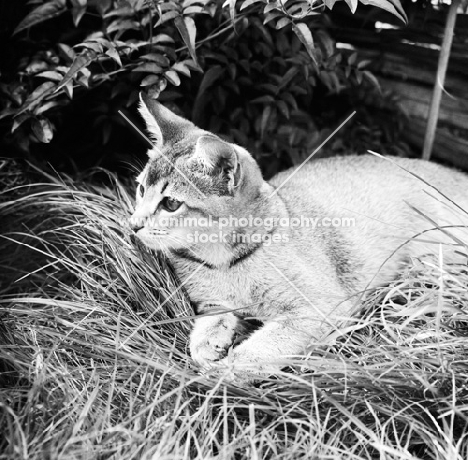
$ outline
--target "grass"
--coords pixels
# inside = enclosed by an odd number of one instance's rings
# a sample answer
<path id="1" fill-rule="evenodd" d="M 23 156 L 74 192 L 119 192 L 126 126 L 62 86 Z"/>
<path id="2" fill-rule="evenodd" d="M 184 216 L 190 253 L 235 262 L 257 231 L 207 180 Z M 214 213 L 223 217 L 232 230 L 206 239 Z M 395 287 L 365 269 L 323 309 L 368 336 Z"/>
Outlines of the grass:
<path id="1" fill-rule="evenodd" d="M 411 266 L 397 281 L 367 297 L 361 316 L 362 328 L 343 337 L 337 344 L 291 362 L 289 369 L 251 389 L 240 389 L 225 383 L 224 378 L 200 374 L 188 355 L 187 340 L 191 325 L 192 308 L 168 265 L 138 245 L 123 224 L 132 206 L 127 188 L 110 174 L 108 187 L 92 185 L 93 177 L 82 179 L 38 175 L 31 186 L 20 167 L 9 161 L 0 164 L 1 181 L 7 186 L 0 199 L 2 229 L 0 263 L 3 276 L 0 301 L 0 362 L 1 370 L 0 409 L 0 459 L 237 459 L 423 459 L 462 460 L 468 458 L 467 426 L 468 422 L 468 275 L 465 267 L 440 267 L 437 261 Z"/>

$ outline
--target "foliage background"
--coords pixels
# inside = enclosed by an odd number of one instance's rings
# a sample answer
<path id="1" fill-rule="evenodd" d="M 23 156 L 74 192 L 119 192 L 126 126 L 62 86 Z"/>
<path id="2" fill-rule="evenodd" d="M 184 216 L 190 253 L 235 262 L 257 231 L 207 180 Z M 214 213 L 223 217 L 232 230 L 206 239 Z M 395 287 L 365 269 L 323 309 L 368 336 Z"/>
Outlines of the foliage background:
<path id="1" fill-rule="evenodd" d="M 404 12 L 398 0 L 377 0 L 363 2 L 351 1 L 288 2 L 246 1 L 211 2 L 206 0 L 167 1 L 119 0 L 34 0 L 30 2 L 0 2 L 2 44 L 0 86 L 0 129 L 4 153 L 24 156 L 37 162 L 49 161 L 59 170 L 80 170 L 99 165 L 115 170 L 125 168 L 130 157 L 144 158 L 145 143 L 135 135 L 119 114 L 119 109 L 141 126 L 134 115 L 139 90 L 156 85 L 166 87 L 159 99 L 201 126 L 247 147 L 259 160 L 267 176 L 302 160 L 317 146 L 355 109 L 358 114 L 322 153 L 364 152 L 368 147 L 384 153 L 411 154 L 409 146 L 399 138 L 406 121 L 398 101 L 390 92 L 381 89 L 376 78 L 368 69 L 372 61 L 360 57 L 349 40 L 343 39 L 346 31 L 367 30 L 374 33 L 375 40 L 387 39 L 379 21 L 402 31 Z M 414 16 L 430 7 L 428 2 L 406 3 L 403 8 Z M 379 4 L 397 15 L 363 3 Z"/>

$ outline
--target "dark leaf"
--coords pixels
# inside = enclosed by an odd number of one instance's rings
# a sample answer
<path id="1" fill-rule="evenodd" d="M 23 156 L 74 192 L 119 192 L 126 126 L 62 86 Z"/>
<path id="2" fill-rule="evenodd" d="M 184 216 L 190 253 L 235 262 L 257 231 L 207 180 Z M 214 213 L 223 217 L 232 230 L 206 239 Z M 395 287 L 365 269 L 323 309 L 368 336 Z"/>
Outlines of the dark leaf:
<path id="1" fill-rule="evenodd" d="M 295 33 L 299 39 L 304 45 L 309 55 L 315 64 L 317 65 L 317 63 L 314 51 L 315 51 L 314 47 L 314 43 L 311 31 L 305 23 L 300 23 L 296 24 L 293 24 L 293 29 Z"/>
<path id="2" fill-rule="evenodd" d="M 12 115 L 16 113 L 17 111 L 17 109 L 15 108 L 6 108 L 0 112 L 0 120 L 4 118 Z"/>
<path id="3" fill-rule="evenodd" d="M 379 80 L 378 80 L 374 74 L 367 70 L 365 70 L 361 72 L 363 73 L 363 74 L 366 78 L 368 80 L 381 92 L 381 88 Z"/>
<path id="4" fill-rule="evenodd" d="M 328 72 L 330 79 L 331 82 L 333 86 L 334 92 L 338 93 L 341 91 L 342 87 L 337 76 L 336 72 L 332 71 Z"/>
<path id="5" fill-rule="evenodd" d="M 105 54 L 112 58 L 121 68 L 122 66 L 122 64 L 119 53 L 118 52 L 115 47 L 110 47 L 106 52 Z"/>
<path id="6" fill-rule="evenodd" d="M 241 11 L 255 3 L 263 2 L 263 0 L 245 0 L 241 6 L 240 9 Z"/>
<path id="7" fill-rule="evenodd" d="M 198 70 L 198 68 L 195 64 L 191 59 L 185 59 L 187 60 L 183 61 L 186 67 L 187 66 L 189 69 L 194 70 Z"/>
<path id="8" fill-rule="evenodd" d="M 64 75 L 56 71 L 44 71 L 46 72 L 42 72 L 36 75 L 37 77 L 41 77 L 45 78 L 49 80 L 56 81 L 61 81 Z"/>
<path id="9" fill-rule="evenodd" d="M 97 53 L 102 53 L 103 51 L 103 47 L 101 43 L 91 42 L 86 42 L 82 43 L 78 44 L 80 45 L 76 45 L 76 47 L 80 47 L 82 46 L 88 49 L 90 49 L 96 52 Z"/>
<path id="10" fill-rule="evenodd" d="M 79 23 L 81 19 L 86 12 L 87 8 L 87 0 L 71 0 L 72 6 L 73 6 L 72 10 L 73 22 L 75 26 L 76 27 Z"/>
<path id="11" fill-rule="evenodd" d="M 363 78 L 363 72 L 359 71 L 358 71 L 354 73 L 356 74 L 355 75 L 357 82 L 359 85 L 362 84 Z"/>
<path id="12" fill-rule="evenodd" d="M 133 16 L 134 12 L 133 8 L 130 7 L 132 6 L 126 5 L 124 7 L 118 8 L 112 10 L 104 16 L 106 19 L 112 17 L 116 16 L 120 18 L 127 16 L 128 17 Z"/>
<path id="13" fill-rule="evenodd" d="M 204 7 L 200 6 L 190 6 L 186 8 L 183 11 L 184 16 L 194 14 L 199 14 L 204 12 Z"/>
<path id="14" fill-rule="evenodd" d="M 279 51 L 280 55 L 286 55 L 290 49 L 290 43 L 286 35 L 287 34 L 277 34 L 276 47 L 277 50 Z"/>
<path id="15" fill-rule="evenodd" d="M 337 1 L 339 0 L 323 0 L 326 7 L 327 7 L 331 10 L 336 2 Z"/>
<path id="16" fill-rule="evenodd" d="M 140 28 L 140 24 L 136 21 L 128 19 L 121 20 L 119 19 L 115 21 L 114 21 L 107 27 L 106 32 L 109 34 L 116 31 L 122 32 L 126 30 L 132 29 L 133 30 L 137 30 Z"/>
<path id="17" fill-rule="evenodd" d="M 211 87 L 223 74 L 224 76 L 225 69 L 218 65 L 217 65 L 209 69 L 206 73 L 205 73 L 197 95 L 197 99 L 203 95 L 209 87 Z"/>
<path id="18" fill-rule="evenodd" d="M 236 79 L 237 71 L 237 67 L 235 63 L 230 63 L 228 66 L 228 68 L 229 74 L 232 80 L 234 80 Z"/>
<path id="19" fill-rule="evenodd" d="M 346 66 L 345 69 L 345 76 L 347 80 L 349 78 L 351 74 L 351 70 L 352 70 L 350 66 Z"/>
<path id="20" fill-rule="evenodd" d="M 155 73 L 155 74 L 163 72 L 163 68 L 157 64 L 153 62 L 149 62 L 141 65 L 132 70 L 134 72 L 142 72 Z"/>
<path id="21" fill-rule="evenodd" d="M 264 8 L 263 11 L 264 16 L 272 11 L 278 10 L 280 7 L 276 1 L 272 1 L 274 2 L 268 2 Z"/>
<path id="22" fill-rule="evenodd" d="M 405 23 L 407 23 L 407 18 L 406 14 L 403 9 L 399 0 L 392 0 L 392 2 L 385 0 L 360 0 L 362 4 L 367 5 L 375 6 L 379 8 L 383 9 L 395 15 Z"/>
<path id="23" fill-rule="evenodd" d="M 54 100 L 47 102 L 38 107 L 34 112 L 35 115 L 40 115 L 54 107 L 61 105 L 62 105 L 60 101 L 52 101 Z"/>
<path id="24" fill-rule="evenodd" d="M 290 115 L 289 107 L 288 106 L 285 101 L 281 100 L 280 99 L 277 103 L 277 107 L 281 114 L 287 119 L 289 119 Z"/>
<path id="25" fill-rule="evenodd" d="M 264 39 L 264 40 L 273 51 L 275 44 L 271 35 L 267 27 L 258 27 L 258 31 L 260 32 Z"/>
<path id="26" fill-rule="evenodd" d="M 73 81 L 71 80 L 64 86 L 64 90 L 67 95 L 70 98 L 68 99 L 73 99 Z"/>
<path id="27" fill-rule="evenodd" d="M 196 28 L 194 20 L 190 17 L 179 16 L 175 18 L 174 22 L 181 36 L 189 51 L 190 55 L 197 66 L 199 66 L 197 59 L 195 48 Z M 201 68 L 198 69 L 201 70 Z"/>
<path id="28" fill-rule="evenodd" d="M 260 130 L 262 139 L 264 137 L 267 126 L 270 120 L 270 117 L 272 113 L 272 109 L 271 105 L 266 105 L 268 106 L 265 106 L 262 115 L 261 124 L 261 128 Z"/>
<path id="29" fill-rule="evenodd" d="M 292 86 L 291 87 L 291 92 L 296 94 L 303 95 L 307 95 L 307 89 L 302 86 L 294 85 Z"/>
<path id="30" fill-rule="evenodd" d="M 102 16 L 111 8 L 112 4 L 112 0 L 95 0 L 93 6 L 97 9 L 101 16 Z"/>
<path id="31" fill-rule="evenodd" d="M 368 59 L 366 59 L 361 61 L 357 64 L 357 68 L 360 69 L 367 67 L 372 61 Z"/>
<path id="32" fill-rule="evenodd" d="M 132 7 L 133 7 L 135 11 L 139 11 L 149 6 L 149 4 L 148 0 L 131 0 Z"/>
<path id="33" fill-rule="evenodd" d="M 249 102 L 253 104 L 258 103 L 263 103 L 261 104 L 268 103 L 274 103 L 276 99 L 269 95 L 265 95 L 254 99 L 253 100 Z"/>
<path id="34" fill-rule="evenodd" d="M 282 18 L 277 21 L 276 25 L 276 29 L 278 30 L 282 28 L 291 23 L 291 21 L 289 18 L 285 17 Z"/>
<path id="35" fill-rule="evenodd" d="M 290 7 L 286 8 L 289 15 L 293 16 L 298 19 L 302 17 L 306 14 L 311 15 L 318 14 L 312 10 L 308 11 L 309 7 L 309 6 L 308 2 L 302 1 L 304 2 L 293 2 Z"/>
<path id="36" fill-rule="evenodd" d="M 49 68 L 49 64 L 47 62 L 40 60 L 40 61 L 35 59 L 26 67 L 25 71 L 29 74 L 35 74 L 39 72 L 47 70 Z"/>
<path id="37" fill-rule="evenodd" d="M 181 5 L 180 4 L 180 0 L 175 1 L 165 0 L 163 1 L 159 1 L 158 7 L 162 12 L 171 11 L 179 11 Z"/>
<path id="38" fill-rule="evenodd" d="M 204 75 L 197 94 L 193 108 L 192 113 L 192 117 L 195 122 L 201 119 L 201 114 L 204 106 L 207 102 L 208 97 L 204 97 L 205 92 L 225 73 L 225 69 L 219 65 L 215 65 L 208 70 Z"/>
<path id="39" fill-rule="evenodd" d="M 91 74 L 91 73 L 87 68 L 83 68 L 79 70 L 79 74 L 75 77 L 75 81 L 82 86 L 88 88 L 89 84 L 89 78 Z M 103 74 L 104 78 L 105 77 L 107 75 Z"/>
<path id="40" fill-rule="evenodd" d="M 159 81 L 160 77 L 160 76 L 152 74 L 153 75 L 149 75 L 144 78 L 141 83 L 140 86 L 150 86 L 157 83 Z"/>
<path id="41" fill-rule="evenodd" d="M 159 34 L 152 38 L 151 43 L 155 44 L 160 43 L 174 43 L 174 39 L 168 35 L 166 34 Z"/>
<path id="42" fill-rule="evenodd" d="M 27 120 L 31 118 L 31 115 L 28 113 L 24 113 L 18 116 L 15 116 L 12 128 L 12 134 L 17 129 Z"/>
<path id="43" fill-rule="evenodd" d="M 67 62 L 72 62 L 75 57 L 76 53 L 75 52 L 69 45 L 62 43 L 58 43 L 59 54 L 63 57 L 64 57 Z"/>
<path id="44" fill-rule="evenodd" d="M 334 41 L 326 31 L 322 29 L 320 29 L 316 31 L 316 35 L 318 39 L 324 55 L 326 59 L 327 58 L 331 56 L 335 53 L 335 43 Z"/>
<path id="45" fill-rule="evenodd" d="M 97 33 L 93 33 L 90 37 L 88 37 L 87 43 L 92 42 L 94 42 L 102 44 L 105 48 L 109 48 L 114 47 L 114 44 L 105 38 L 104 37 L 102 32 L 95 32 Z"/>
<path id="46" fill-rule="evenodd" d="M 149 53 L 151 54 L 146 54 L 142 56 L 141 55 L 141 59 L 151 61 L 163 67 L 167 67 L 170 65 L 170 61 L 167 57 L 157 53 Z"/>
<path id="47" fill-rule="evenodd" d="M 269 83 L 265 83 L 267 84 L 258 85 L 258 88 L 271 93 L 274 95 L 276 95 L 278 91 L 278 86 Z M 249 83 L 252 84 L 252 82 Z"/>
<path id="48" fill-rule="evenodd" d="M 23 105 L 18 112 L 17 115 L 19 115 L 27 111 L 32 111 L 47 95 L 52 94 L 56 86 L 56 84 L 52 82 L 45 82 L 34 90 L 29 96 L 26 100 Z"/>
<path id="49" fill-rule="evenodd" d="M 137 102 L 139 98 L 139 89 L 134 89 L 130 94 L 125 104 L 125 108 L 126 106 L 127 108 L 135 104 L 136 100 Z M 160 82 L 164 82 L 167 86 L 167 82 L 165 79 L 161 79 Z"/>
<path id="50" fill-rule="evenodd" d="M 20 23 L 15 29 L 14 34 L 31 27 L 35 25 L 57 16 L 61 14 L 67 10 L 66 5 L 66 0 L 56 0 L 43 4 L 39 6 L 29 13 Z"/>
<path id="51" fill-rule="evenodd" d="M 300 70 L 296 67 L 291 67 L 282 78 L 280 82 L 278 90 L 288 85 L 294 77 L 299 71 Z"/>
<path id="52" fill-rule="evenodd" d="M 164 73 L 164 74 L 167 80 L 175 86 L 179 86 L 181 82 L 180 79 L 176 71 L 170 70 Z"/>
<path id="53" fill-rule="evenodd" d="M 352 13 L 354 14 L 357 8 L 358 4 L 358 0 L 345 0 L 345 1 L 349 7 Z"/>
<path id="54" fill-rule="evenodd" d="M 185 62 L 177 62 L 179 63 L 175 63 L 172 67 L 172 70 L 174 70 L 188 77 L 191 75 L 190 70 L 186 64 Z"/>
<path id="55" fill-rule="evenodd" d="M 97 54 L 92 50 L 86 49 L 76 56 L 74 61 L 68 72 L 65 75 L 62 80 L 57 87 L 56 91 L 60 90 L 63 87 L 70 81 L 71 81 L 78 71 L 86 67 L 97 58 Z"/>
<path id="56" fill-rule="evenodd" d="M 176 58 L 176 53 L 173 46 L 158 45 L 154 45 L 154 50 L 159 52 L 159 54 L 163 54 L 167 58 L 175 60 Z"/>
<path id="57" fill-rule="evenodd" d="M 52 140 L 53 136 L 53 128 L 51 123 L 48 119 L 44 117 L 45 118 L 35 119 L 32 124 L 32 130 L 33 132 L 40 142 L 44 143 L 48 143 Z"/>
<path id="58" fill-rule="evenodd" d="M 284 101 L 288 102 L 292 109 L 294 110 L 298 110 L 298 105 L 294 97 L 290 92 L 285 92 L 287 93 L 282 93 L 282 95 L 281 96 Z"/>
<path id="59" fill-rule="evenodd" d="M 155 27 L 157 27 L 166 22 L 179 16 L 179 12 L 174 10 L 166 13 L 162 14 L 160 18 L 156 24 Z"/>
<path id="60" fill-rule="evenodd" d="M 223 7 L 229 6 L 229 11 L 232 23 L 235 19 L 235 10 L 236 0 L 227 0 L 223 3 Z"/>

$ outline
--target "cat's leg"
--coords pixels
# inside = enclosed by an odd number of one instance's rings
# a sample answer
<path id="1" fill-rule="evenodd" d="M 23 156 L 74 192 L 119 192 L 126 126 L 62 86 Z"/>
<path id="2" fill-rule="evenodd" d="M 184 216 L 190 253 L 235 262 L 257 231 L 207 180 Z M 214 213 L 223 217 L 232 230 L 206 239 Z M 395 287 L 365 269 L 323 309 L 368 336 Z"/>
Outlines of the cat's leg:
<path id="1" fill-rule="evenodd" d="M 249 374 L 270 374 L 275 372 L 287 365 L 286 362 L 287 357 L 294 355 L 303 355 L 309 343 L 313 338 L 309 331 L 305 330 L 305 324 L 304 320 L 293 321 L 289 320 L 287 324 L 277 321 L 271 321 L 266 323 L 243 342 L 229 351 L 229 355 L 221 361 L 222 364 L 232 367 L 235 374 L 248 379 Z"/>
<path id="2" fill-rule="evenodd" d="M 296 317 L 276 318 L 267 322 L 240 344 L 230 349 L 227 356 L 219 362 L 220 367 L 227 368 L 227 378 L 238 385 L 243 385 L 276 373 L 288 365 L 291 357 L 298 357 L 304 355 L 313 346 L 323 345 L 333 342 L 339 332 L 338 328 L 317 319 L 302 316 L 298 313 Z"/>
<path id="3" fill-rule="evenodd" d="M 190 352 L 193 359 L 199 364 L 204 367 L 208 367 L 225 356 L 228 349 L 233 343 L 240 320 L 232 313 L 222 313 L 220 314 L 204 315 L 195 319 L 195 323 L 190 336 Z"/>

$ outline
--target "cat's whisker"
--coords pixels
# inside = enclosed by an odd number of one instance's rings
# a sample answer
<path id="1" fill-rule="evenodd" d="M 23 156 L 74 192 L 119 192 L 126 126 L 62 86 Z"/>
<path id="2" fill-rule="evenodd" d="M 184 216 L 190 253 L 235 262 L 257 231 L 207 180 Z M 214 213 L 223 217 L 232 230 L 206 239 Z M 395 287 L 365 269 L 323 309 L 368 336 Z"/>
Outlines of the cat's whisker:
<path id="1" fill-rule="evenodd" d="M 144 168 L 144 164 L 141 159 L 135 159 L 134 161 L 130 161 L 124 160 L 121 163 L 133 174 L 134 174 L 138 175 L 143 168 Z"/>

